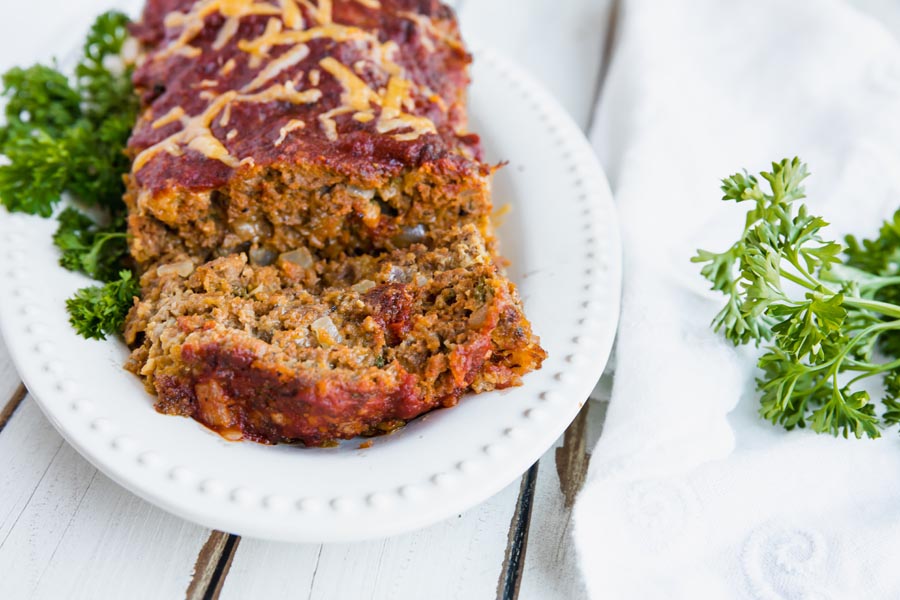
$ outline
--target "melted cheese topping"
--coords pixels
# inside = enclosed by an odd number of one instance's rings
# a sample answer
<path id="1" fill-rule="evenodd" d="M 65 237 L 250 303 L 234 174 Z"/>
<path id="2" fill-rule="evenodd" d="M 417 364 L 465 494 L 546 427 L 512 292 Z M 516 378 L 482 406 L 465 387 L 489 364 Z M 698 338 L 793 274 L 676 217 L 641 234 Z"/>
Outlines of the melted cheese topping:
<path id="1" fill-rule="evenodd" d="M 394 140 L 407 141 L 428 133 L 436 133 L 436 127 L 430 119 L 405 112 L 414 108 L 412 96 L 415 85 L 403 77 L 403 70 L 393 59 L 399 49 L 395 42 L 380 43 L 376 35 L 358 28 L 334 23 L 332 0 L 319 0 L 315 6 L 310 0 L 274 0 L 277 5 L 267 1 L 245 0 L 203 0 L 193 5 L 189 13 L 173 12 L 165 17 L 165 26 L 182 28 L 177 38 L 156 54 L 155 59 L 175 55 L 198 56 L 202 50 L 189 44 L 203 31 L 206 18 L 216 12 L 226 18 L 211 47 L 220 51 L 238 34 L 242 17 L 251 16 L 270 16 L 263 33 L 254 39 L 237 41 L 237 48 L 249 55 L 249 66 L 257 69 L 273 47 L 287 45 L 294 46 L 268 63 L 239 91 L 233 90 L 218 94 L 208 90 L 202 90 L 198 96 L 210 102 L 199 115 L 187 116 L 182 107 L 175 107 L 150 125 L 155 129 L 180 121 L 182 129 L 139 153 L 132 164 L 133 173 L 138 171 L 162 151 L 178 157 L 186 147 L 234 168 L 254 162 L 249 156 L 239 161 L 211 132 L 211 123 L 221 113 L 219 125 L 224 128 L 229 124 L 233 102 L 289 102 L 295 104 L 317 103 L 324 94 L 314 86 L 319 85 L 321 75 L 318 69 L 311 70 L 308 78 L 313 88 L 299 91 L 294 81 L 271 85 L 261 91 L 256 91 L 309 56 L 310 50 L 306 43 L 314 39 L 330 38 L 336 42 L 365 41 L 372 49 L 372 61 L 391 77 L 386 89 L 374 90 L 350 68 L 332 57 L 323 58 L 318 64 L 343 87 L 340 105 L 319 115 L 318 119 L 327 139 L 338 140 L 336 116 L 352 113 L 356 122 L 367 123 L 375 119 L 374 106 L 381 109 L 375 129 L 382 134 L 407 129 L 411 131 L 394 135 Z M 304 128 L 306 123 L 292 118 L 281 130 L 275 146 L 281 145 L 291 131 Z M 415 21 L 430 33 L 441 36 L 426 17 L 410 13 L 402 15 Z M 232 57 L 218 70 L 223 76 L 231 73 L 237 66 Z M 319 24 L 306 29 L 300 6 Z M 355 0 L 370 9 L 380 9 L 379 0 Z M 202 80 L 197 87 L 215 87 L 219 84 L 212 80 Z M 229 141 L 239 134 L 232 128 L 225 137 Z M 358 61 L 354 65 L 361 73 L 365 63 Z M 304 77 L 302 72 L 293 77 L 298 83 Z"/>
<path id="2" fill-rule="evenodd" d="M 320 25 L 326 25 L 332 23 L 332 0 L 318 0 L 318 6 L 314 6 L 309 0 L 298 0 L 314 17 Z"/>
<path id="3" fill-rule="evenodd" d="M 438 133 L 431 119 L 404 113 L 402 109 L 412 103 L 411 94 L 413 84 L 408 80 L 393 76 L 389 81 L 388 87 L 383 95 L 376 92 L 346 66 L 331 57 L 326 57 L 320 61 L 320 66 L 337 79 L 344 89 L 341 99 L 342 106 L 321 115 L 320 120 L 327 137 L 333 141 L 337 139 L 337 127 L 333 117 L 355 111 L 357 115 L 363 115 L 369 112 L 372 104 L 381 106 L 382 110 L 376 129 L 380 133 L 387 133 L 401 129 L 408 128 L 413 131 L 393 136 L 399 141 L 411 141 L 426 133 Z M 362 122 L 354 115 L 355 120 Z"/>
<path id="4" fill-rule="evenodd" d="M 305 127 L 305 123 L 301 120 L 291 119 L 286 125 L 280 128 L 280 135 L 274 143 L 276 147 L 280 146 L 284 141 L 288 133 L 297 129 L 301 129 Z"/>
<path id="5" fill-rule="evenodd" d="M 355 111 L 363 111 L 370 108 L 370 103 L 380 103 L 380 98 L 368 85 L 347 67 L 332 57 L 327 57 L 319 61 L 321 67 L 335 77 L 344 89 L 341 100 L 345 106 Z"/>
<path id="6" fill-rule="evenodd" d="M 303 18 L 298 6 L 294 0 L 281 0 L 282 15 L 281 16 L 283 22 L 289 29 L 299 30 L 304 28 L 304 23 Z"/>
<path id="7" fill-rule="evenodd" d="M 261 70 L 253 80 L 244 87 L 242 91 L 247 92 L 257 89 L 278 75 L 284 70 L 295 65 L 304 59 L 310 54 L 310 50 L 308 46 L 304 44 L 298 44 L 277 58 L 271 61 L 266 67 Z"/>
<path id="8" fill-rule="evenodd" d="M 305 43 L 315 39 L 329 38 L 337 42 L 344 42 L 354 40 L 378 40 L 371 34 L 358 28 L 334 24 L 328 24 L 304 30 L 294 31 L 283 31 L 282 21 L 276 19 L 270 19 L 263 33 L 258 37 L 252 40 L 241 40 L 238 44 L 238 48 L 258 61 L 267 56 L 269 50 L 274 46 Z M 255 62 L 251 60 L 251 67 Z"/>
<path id="9" fill-rule="evenodd" d="M 239 166 L 240 161 L 231 156 L 227 149 L 214 137 L 210 129 L 210 124 L 215 117 L 227 104 L 235 99 L 237 92 L 231 91 L 218 96 L 201 114 L 191 117 L 181 115 L 180 119 L 183 125 L 182 130 L 149 147 L 138 154 L 134 160 L 133 167 L 134 172 L 139 171 L 148 161 L 159 153 L 164 151 L 175 156 L 182 155 L 181 146 L 185 146 L 198 152 L 211 159 L 218 160 L 233 168 Z"/>
<path id="10" fill-rule="evenodd" d="M 396 14 L 415 23 L 423 32 L 421 38 L 423 43 L 430 52 L 435 51 L 434 40 L 437 40 L 457 50 L 465 50 L 459 41 L 451 37 L 436 27 L 433 21 L 424 15 L 411 12 L 403 11 Z"/>
<path id="11" fill-rule="evenodd" d="M 187 51 L 195 55 L 200 53 L 199 49 L 193 48 L 187 45 L 204 29 L 206 17 L 218 12 L 226 18 L 226 22 L 219 34 L 214 45 L 214 49 L 219 49 L 225 45 L 237 31 L 240 18 L 253 15 L 281 15 L 281 9 L 265 2 L 258 3 L 254 0 L 204 0 L 193 5 L 189 13 L 174 12 L 167 14 L 164 23 L 166 27 L 182 27 L 181 35 L 156 56 L 160 58 Z"/>
<path id="12" fill-rule="evenodd" d="M 234 58 L 230 58 L 220 69 L 219 72 L 221 75 L 226 76 L 232 72 L 236 66 L 236 62 Z"/>
<path id="13" fill-rule="evenodd" d="M 182 107 L 176 106 L 171 109 L 164 115 L 154 121 L 151 125 L 151 129 L 157 129 L 174 122 L 181 120 L 185 113 Z"/>
<path id="14" fill-rule="evenodd" d="M 302 91 L 298 91 L 294 89 L 294 84 L 291 80 L 283 84 L 277 84 L 255 94 L 247 95 L 240 95 L 235 98 L 242 102 L 253 102 L 264 103 L 278 101 L 284 101 L 296 104 L 310 104 L 318 101 L 322 96 L 321 90 L 315 89 L 310 89 Z"/>

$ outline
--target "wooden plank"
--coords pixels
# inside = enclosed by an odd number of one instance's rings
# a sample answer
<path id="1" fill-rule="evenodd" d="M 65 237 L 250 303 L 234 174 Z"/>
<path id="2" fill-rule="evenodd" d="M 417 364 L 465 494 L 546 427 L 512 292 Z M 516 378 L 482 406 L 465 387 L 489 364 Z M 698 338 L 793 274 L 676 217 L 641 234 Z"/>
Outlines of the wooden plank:
<path id="1" fill-rule="evenodd" d="M 21 400 L 24 390 L 1 336 L 0 338 L 0 415 L 12 410 L 14 406 L 7 403 L 16 398 Z M 0 422 L 5 422 L 4 418 L 0 416 Z M 7 413 L 6 418 L 10 417 Z"/>
<path id="2" fill-rule="evenodd" d="M 218 531 L 212 531 L 200 551 L 196 559 L 192 578 L 186 593 L 186 600 L 205 600 L 211 598 L 217 598 L 221 589 L 221 585 L 229 569 L 236 547 L 240 540 L 238 536 Z"/>
<path id="3" fill-rule="evenodd" d="M 220 596 L 224 599 L 304 597 L 312 600 L 361 597 L 390 600 L 428 598 L 483 598 L 494 596 L 501 569 L 510 521 L 520 484 L 518 480 L 489 501 L 452 519 L 419 531 L 387 539 L 355 544 L 294 545 L 242 539 Z"/>
<path id="4" fill-rule="evenodd" d="M 31 399 L 27 397 L 0 435 L 0 452 L 6 466 L 0 473 L 0 574 L 0 598 L 173 598 L 183 596 L 190 582 L 195 557 L 208 535 L 208 530 L 185 522 L 145 503 L 105 477 L 77 454 L 55 431 Z"/>

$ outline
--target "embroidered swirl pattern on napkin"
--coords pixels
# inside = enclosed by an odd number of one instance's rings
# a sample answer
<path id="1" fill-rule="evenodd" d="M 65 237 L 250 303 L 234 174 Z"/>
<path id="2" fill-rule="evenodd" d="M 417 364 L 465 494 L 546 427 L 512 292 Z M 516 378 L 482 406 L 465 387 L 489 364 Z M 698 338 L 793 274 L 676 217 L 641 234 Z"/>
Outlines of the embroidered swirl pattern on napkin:
<path id="1" fill-rule="evenodd" d="M 754 384 L 756 351 L 732 347 L 707 327 L 721 304 L 689 260 L 698 247 L 722 250 L 739 235 L 744 209 L 719 201 L 718 179 L 744 167 L 757 172 L 772 160 L 798 155 L 811 165 L 808 206 L 835 224 L 826 232 L 837 237 L 849 231 L 874 235 L 882 219 L 900 207 L 900 46 L 880 25 L 837 0 L 671 0 L 625 0 L 616 51 L 595 126 L 594 142 L 610 177 L 620 210 L 625 254 L 625 281 L 613 394 L 603 435 L 593 454 L 587 485 L 577 501 L 575 533 L 583 574 L 593 598 L 747 598 L 900 598 L 900 435 L 891 429 L 878 441 L 835 439 L 805 431 L 787 432 L 760 419 Z"/>

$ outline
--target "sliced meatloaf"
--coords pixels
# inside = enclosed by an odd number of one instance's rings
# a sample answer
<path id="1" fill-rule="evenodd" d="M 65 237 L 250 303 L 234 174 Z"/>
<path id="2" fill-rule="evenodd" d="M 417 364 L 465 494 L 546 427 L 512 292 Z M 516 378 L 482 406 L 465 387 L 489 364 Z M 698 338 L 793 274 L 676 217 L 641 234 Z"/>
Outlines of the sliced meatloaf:
<path id="1" fill-rule="evenodd" d="M 128 367 L 143 378 L 162 412 L 193 417 L 228 438 L 321 445 L 340 439 L 388 431 L 434 407 L 455 405 L 462 394 L 518 385 L 521 375 L 540 367 L 545 354 L 524 315 L 514 287 L 502 273 L 491 228 L 490 167 L 483 162 L 478 137 L 467 131 L 465 95 L 470 57 L 462 44 L 453 12 L 437 0 L 148 0 L 141 22 L 132 28 L 145 53 L 133 79 L 144 106 L 127 148 L 133 164 L 126 181 L 130 250 L 141 273 L 142 299 L 128 314 L 126 338 L 133 351 Z"/>
<path id="2" fill-rule="evenodd" d="M 524 316 L 515 289 L 498 270 L 476 227 L 469 225 L 446 234 L 431 248 L 421 244 L 381 254 L 316 261 L 306 247 L 280 255 L 270 266 L 253 266 L 245 253 L 232 254 L 195 267 L 189 258 L 146 271 L 142 281 L 144 298 L 131 312 L 126 338 L 135 348 L 129 368 L 144 377 L 149 390 L 157 394 L 159 411 L 193 417 L 227 438 L 320 445 L 339 439 L 386 432 L 435 407 L 455 405 L 464 392 L 492 390 L 518 384 L 521 375 L 540 366 L 545 355 Z"/>
<path id="3" fill-rule="evenodd" d="M 392 250 L 457 225 L 473 222 L 491 244 L 488 184 L 491 168 L 482 162 L 478 137 L 466 131 L 465 93 L 470 56 L 462 45 L 453 12 L 438 0 L 148 0 L 141 23 L 132 28 L 146 54 L 133 79 L 145 106 L 127 148 L 134 164 L 127 180 L 131 253 L 140 264 L 152 263 L 183 252 L 208 259 L 257 246 L 280 253 L 303 245 L 332 258 L 346 252 Z"/>

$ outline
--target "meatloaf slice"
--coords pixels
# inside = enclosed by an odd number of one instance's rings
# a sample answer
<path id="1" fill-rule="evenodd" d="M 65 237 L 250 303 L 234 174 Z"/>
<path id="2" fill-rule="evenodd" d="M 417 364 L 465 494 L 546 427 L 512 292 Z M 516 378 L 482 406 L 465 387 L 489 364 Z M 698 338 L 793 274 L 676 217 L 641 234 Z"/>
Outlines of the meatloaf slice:
<path id="1" fill-rule="evenodd" d="M 499 272 L 476 227 L 470 225 L 449 232 L 430 248 L 421 244 L 380 254 L 316 260 L 305 246 L 283 254 L 268 266 L 253 266 L 245 253 L 234 254 L 197 266 L 188 257 L 147 271 L 142 280 L 144 296 L 129 314 L 126 339 L 134 348 L 129 368 L 143 377 L 149 390 L 158 394 L 157 408 L 162 412 L 193 417 L 229 439 L 249 439 L 261 442 L 298 442 L 317 447 L 335 440 L 386 432 L 435 407 L 455 405 L 463 392 L 499 389 L 518 384 L 521 375 L 539 367 L 545 355 L 524 316 L 515 287 Z"/>
<path id="2" fill-rule="evenodd" d="M 144 48 L 144 58 L 133 78 L 144 105 L 127 149 L 134 162 L 126 181 L 131 253 L 142 266 L 186 252 L 204 260 L 257 246 L 279 253 L 304 245 L 329 258 L 347 252 L 391 250 L 459 224 L 474 223 L 491 244 L 489 183 L 491 167 L 482 162 L 478 136 L 467 132 L 465 96 L 470 58 L 461 41 L 453 12 L 438 0 L 148 0 L 141 22 L 132 29 Z"/>

